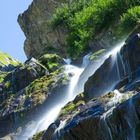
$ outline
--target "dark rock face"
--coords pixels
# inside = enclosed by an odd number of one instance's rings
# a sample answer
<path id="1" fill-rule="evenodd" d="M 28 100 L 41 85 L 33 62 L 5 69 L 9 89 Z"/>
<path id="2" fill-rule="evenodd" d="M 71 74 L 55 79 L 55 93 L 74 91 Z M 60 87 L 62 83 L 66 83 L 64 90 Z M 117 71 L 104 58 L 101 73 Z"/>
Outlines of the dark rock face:
<path id="1" fill-rule="evenodd" d="M 50 126 L 46 132 L 42 137 L 43 140 L 46 138 L 48 140 L 56 140 L 60 139 L 69 140 L 110 140 L 112 139 L 117 140 L 122 140 L 126 139 L 131 140 L 137 138 L 138 133 L 135 128 L 138 127 L 140 120 L 139 104 L 140 100 L 140 93 L 135 94 L 134 92 L 129 93 L 129 92 L 121 94 L 119 97 L 119 94 L 115 91 L 113 92 L 108 94 L 104 96 L 102 96 L 96 99 L 93 99 L 86 103 L 87 104 L 80 105 L 74 109 L 70 110 L 65 114 L 64 114 L 57 119 L 61 122 L 60 124 L 55 123 Z M 65 126 L 61 127 L 61 123 L 66 120 Z M 76 106 L 76 100 L 74 100 L 75 104 Z M 127 111 L 131 109 L 131 112 Z"/>
<path id="2" fill-rule="evenodd" d="M 102 94 L 104 94 L 112 90 L 113 90 L 117 83 L 118 83 L 126 77 L 128 77 L 128 82 L 133 82 L 131 81 L 138 77 L 139 77 L 139 72 L 140 60 L 139 56 L 140 50 L 140 35 L 138 34 L 136 34 L 131 37 L 121 49 L 120 52 L 116 52 L 116 53 L 111 55 L 103 64 L 88 80 L 85 85 L 85 96 L 88 100 L 89 99 L 93 97 L 99 96 Z"/>

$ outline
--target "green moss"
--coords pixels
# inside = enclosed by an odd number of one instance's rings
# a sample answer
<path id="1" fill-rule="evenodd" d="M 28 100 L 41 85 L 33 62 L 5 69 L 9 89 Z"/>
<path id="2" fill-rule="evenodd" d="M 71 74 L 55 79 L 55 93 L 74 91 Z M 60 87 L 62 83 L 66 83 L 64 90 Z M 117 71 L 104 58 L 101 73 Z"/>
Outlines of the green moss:
<path id="1" fill-rule="evenodd" d="M 42 136 L 44 135 L 45 131 L 42 131 L 33 136 L 32 140 L 41 140 Z"/>
<path id="2" fill-rule="evenodd" d="M 4 79 L 7 75 L 9 72 L 4 72 L 0 71 L 0 83 L 2 83 Z"/>
<path id="3" fill-rule="evenodd" d="M 129 32 L 133 30 L 136 26 L 136 25 L 140 23 L 140 6 L 135 6 L 135 7 L 128 9 L 128 11 L 121 16 L 121 20 L 120 23 L 121 27 L 120 27 L 123 32 Z"/>
<path id="4" fill-rule="evenodd" d="M 92 54 L 89 59 L 90 59 L 90 61 L 94 60 L 95 59 L 100 55 L 105 52 L 105 49 L 102 49 Z"/>
<path id="5" fill-rule="evenodd" d="M 67 115 L 71 113 L 73 114 L 77 113 L 77 107 L 82 104 L 82 105 L 86 103 L 82 100 L 80 100 L 74 104 L 73 102 L 69 102 L 61 111 L 60 113 L 60 117 L 63 116 Z"/>
<path id="6" fill-rule="evenodd" d="M 51 75 L 46 75 L 33 81 L 30 85 L 25 88 L 25 92 L 26 98 L 31 97 L 32 99 L 32 106 L 34 106 L 38 104 L 42 104 L 45 101 L 46 97 L 46 96 L 50 90 L 55 86 L 53 85 L 57 86 L 57 85 L 59 86 L 63 84 L 67 83 L 68 79 L 66 75 L 61 73 L 63 72 L 63 69 L 58 69 L 58 70 L 51 73 L 49 74 Z M 63 75 L 59 76 L 57 75 L 61 74 Z"/>
<path id="7" fill-rule="evenodd" d="M 11 58 L 9 55 L 4 53 L 0 52 L 0 66 L 6 66 L 10 64 L 14 66 L 20 65 L 19 64 L 20 62 Z"/>
<path id="8" fill-rule="evenodd" d="M 6 90 L 10 88 L 11 84 L 11 82 L 9 81 L 7 81 L 4 86 Z"/>

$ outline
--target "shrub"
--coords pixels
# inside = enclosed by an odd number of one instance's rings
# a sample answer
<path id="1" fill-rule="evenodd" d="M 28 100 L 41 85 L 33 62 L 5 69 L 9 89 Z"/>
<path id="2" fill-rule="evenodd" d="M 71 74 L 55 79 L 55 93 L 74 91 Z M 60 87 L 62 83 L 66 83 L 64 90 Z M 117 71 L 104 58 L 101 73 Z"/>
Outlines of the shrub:
<path id="1" fill-rule="evenodd" d="M 140 5 L 140 1 L 138 0 L 87 0 L 89 1 L 81 0 L 77 0 L 70 3 L 66 4 L 56 10 L 56 12 L 53 17 L 50 23 L 54 26 L 52 27 L 56 27 L 59 25 L 63 25 L 68 29 L 69 33 L 67 38 L 67 42 L 69 47 L 68 51 L 71 56 L 73 57 L 78 55 L 86 49 L 88 45 L 88 40 L 93 39 L 98 36 L 98 34 L 107 29 L 119 20 L 121 15 L 125 13 L 128 9 L 138 5 Z M 131 13 L 130 11 L 128 14 Z"/>
<path id="2" fill-rule="evenodd" d="M 128 9 L 128 11 L 121 16 L 121 21 L 120 22 L 122 30 L 127 32 L 130 31 L 137 25 L 138 21 L 140 21 L 140 6 L 138 6 Z"/>

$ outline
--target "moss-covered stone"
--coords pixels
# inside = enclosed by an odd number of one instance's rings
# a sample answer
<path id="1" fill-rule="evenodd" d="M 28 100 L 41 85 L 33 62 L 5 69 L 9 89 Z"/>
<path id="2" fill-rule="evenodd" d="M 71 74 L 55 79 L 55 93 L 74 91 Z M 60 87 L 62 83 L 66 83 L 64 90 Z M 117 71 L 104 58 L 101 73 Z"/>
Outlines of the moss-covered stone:
<path id="1" fill-rule="evenodd" d="M 70 102 L 63 108 L 62 109 L 60 113 L 60 117 L 59 115 L 60 119 L 62 117 L 64 117 L 68 115 L 77 115 L 75 114 L 79 113 L 79 109 L 77 108 L 81 105 L 84 105 L 85 103 L 85 101 L 81 100 L 76 100 L 78 101 L 73 100 L 75 101 Z"/>
<path id="2" fill-rule="evenodd" d="M 68 83 L 68 79 L 67 75 L 63 73 L 63 69 L 60 69 L 54 72 L 49 75 L 44 75 L 44 76 L 37 79 L 30 83 L 28 86 L 16 93 L 17 92 L 12 92 L 11 87 L 10 88 L 11 84 L 10 81 L 6 81 L 4 85 L 4 91 L 3 91 L 5 98 L 6 99 L 2 101 L 2 108 L 0 116 L 1 115 L 3 115 L 8 114 L 12 112 L 20 112 L 26 109 L 26 110 L 30 110 L 35 107 L 44 103 L 51 92 L 54 88 L 63 86 L 67 84 Z"/>

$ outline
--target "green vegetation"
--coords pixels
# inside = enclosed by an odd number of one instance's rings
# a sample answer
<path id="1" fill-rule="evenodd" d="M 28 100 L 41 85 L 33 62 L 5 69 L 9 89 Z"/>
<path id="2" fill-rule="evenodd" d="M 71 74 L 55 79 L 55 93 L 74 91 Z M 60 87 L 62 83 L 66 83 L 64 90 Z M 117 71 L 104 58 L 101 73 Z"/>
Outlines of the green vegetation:
<path id="1" fill-rule="evenodd" d="M 13 59 L 7 54 L 0 52 L 0 66 L 6 66 L 10 64 L 14 66 L 17 66 L 19 63 L 19 61 Z"/>
<path id="2" fill-rule="evenodd" d="M 57 86 L 60 86 L 66 84 L 68 81 L 68 77 L 64 74 L 62 74 L 63 69 L 58 69 L 57 71 L 53 72 L 49 75 L 46 75 L 33 81 L 30 85 L 25 88 L 25 92 L 26 98 L 31 97 L 32 99 L 32 106 L 37 106 L 35 105 L 41 104 L 45 101 L 46 97 L 51 90 L 52 89 Z M 58 75 L 60 74 L 61 76 Z"/>
<path id="3" fill-rule="evenodd" d="M 0 71 L 0 82 L 1 84 L 6 76 L 7 76 L 8 72 L 6 72 Z"/>
<path id="4" fill-rule="evenodd" d="M 132 24 L 136 21 L 134 17 L 135 15 L 139 18 L 139 8 L 137 7 L 133 8 L 135 9 L 127 10 L 134 7 L 140 5 L 140 1 L 138 0 L 95 0 L 78 0 L 74 1 L 74 0 L 73 1 L 63 5 L 63 6 L 57 9 L 55 14 L 54 14 L 52 19 L 50 22 L 53 28 L 55 28 L 59 25 L 62 25 L 68 29 L 69 33 L 67 39 L 68 47 L 69 45 L 68 53 L 73 57 L 77 56 L 88 47 L 88 41 L 90 40 L 97 39 L 98 35 L 111 27 L 118 25 L 117 26 L 118 29 L 121 21 L 122 22 L 124 26 L 130 18 L 130 20 L 133 16 L 132 22 L 131 24 L 127 24 L 133 27 L 133 26 L 137 24 Z M 133 13 L 134 11 L 134 14 L 130 14 Z M 124 28 L 126 27 L 121 26 Z M 123 13 L 128 13 L 126 14 Z"/>
<path id="5" fill-rule="evenodd" d="M 42 136 L 44 135 L 45 131 L 42 131 L 33 136 L 32 140 L 41 140 Z"/>
<path id="6" fill-rule="evenodd" d="M 47 54 L 43 55 L 41 58 L 40 56 L 39 62 L 46 67 L 49 71 L 50 72 L 51 72 L 59 68 L 63 63 L 63 59 L 57 55 L 55 54 Z"/>
<path id="7" fill-rule="evenodd" d="M 6 81 L 5 85 L 4 86 L 6 90 L 10 88 L 11 84 L 11 82 L 10 81 Z"/>
<path id="8" fill-rule="evenodd" d="M 70 102 L 63 108 L 62 109 L 60 113 L 60 118 L 62 116 L 63 118 L 66 114 L 67 115 L 71 113 L 75 115 L 75 113 L 78 113 L 79 112 L 78 107 L 78 106 L 86 104 L 85 103 L 85 101 L 81 100 L 77 101 L 76 103 L 72 102 Z"/>
<path id="9" fill-rule="evenodd" d="M 121 18 L 121 27 L 124 32 L 126 32 L 131 31 L 134 27 L 135 29 L 135 27 L 139 22 L 140 24 L 140 6 L 137 6 L 129 9 L 128 10 L 126 13 L 125 12 Z"/>

